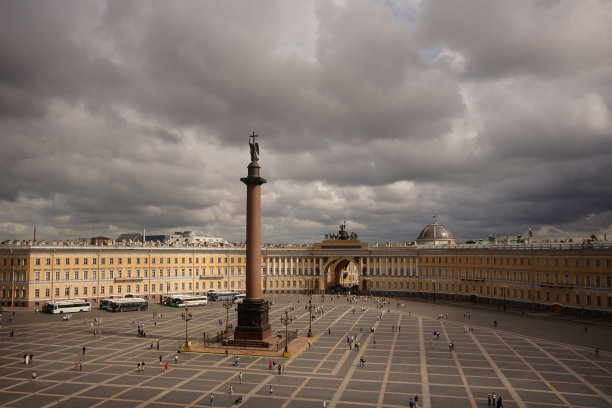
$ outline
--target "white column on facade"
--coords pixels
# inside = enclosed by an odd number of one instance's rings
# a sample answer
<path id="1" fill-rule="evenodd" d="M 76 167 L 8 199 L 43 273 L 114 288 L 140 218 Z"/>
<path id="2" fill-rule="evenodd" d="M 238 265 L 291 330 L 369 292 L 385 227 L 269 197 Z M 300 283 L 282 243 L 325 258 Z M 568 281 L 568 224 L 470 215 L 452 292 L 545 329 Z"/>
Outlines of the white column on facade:
<path id="1" fill-rule="evenodd" d="M 359 266 L 358 279 L 360 279 L 363 275 L 363 257 L 360 257 L 359 262 Z"/>

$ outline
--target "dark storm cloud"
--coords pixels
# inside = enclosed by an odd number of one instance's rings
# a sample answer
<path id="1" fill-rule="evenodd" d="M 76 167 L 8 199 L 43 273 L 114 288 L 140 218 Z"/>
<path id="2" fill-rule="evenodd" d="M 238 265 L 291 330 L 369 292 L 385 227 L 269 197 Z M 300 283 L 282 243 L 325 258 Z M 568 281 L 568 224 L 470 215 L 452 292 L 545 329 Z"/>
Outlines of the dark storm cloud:
<path id="1" fill-rule="evenodd" d="M 609 231 L 612 224 L 610 169 L 612 150 L 612 54 L 611 3 L 594 1 L 442 2 L 323 2 L 270 0 L 255 3 L 182 1 L 6 2 L 0 6 L 0 204 L 0 237 L 9 238 L 29 237 L 33 226 L 47 239 L 138 231 L 163 232 L 182 227 L 240 240 L 244 233 L 244 185 L 239 182 L 248 164 L 247 136 L 255 130 L 260 136 L 262 173 L 270 182 L 263 187 L 263 240 L 269 242 L 318 240 L 345 219 L 368 241 L 412 241 L 434 214 L 461 238 L 522 233 L 531 224 L 538 231 L 571 235 Z"/>

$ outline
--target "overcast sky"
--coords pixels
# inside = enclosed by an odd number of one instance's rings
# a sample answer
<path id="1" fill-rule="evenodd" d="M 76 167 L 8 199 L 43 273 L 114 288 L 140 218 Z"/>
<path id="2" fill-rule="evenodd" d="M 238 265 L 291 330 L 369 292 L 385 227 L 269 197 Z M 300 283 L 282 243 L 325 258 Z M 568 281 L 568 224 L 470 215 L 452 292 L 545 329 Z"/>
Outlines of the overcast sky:
<path id="1" fill-rule="evenodd" d="M 38 239 L 50 240 L 103 235 L 113 238 L 124 232 L 168 233 L 180 229 L 221 236 L 231 241 L 244 241 L 246 188 L 240 181 L 250 161 L 248 137 L 254 130 L 259 136 L 261 173 L 269 182 L 262 187 L 262 242 L 317 243 L 344 220 L 366 242 L 412 242 L 434 215 L 460 239 L 523 234 L 531 225 L 537 239 L 612 235 L 612 1 L 478 1 L 310 1 L 306 0 L 234 1 L 5 1 L 0 4 L 0 239 L 30 239 L 36 226 Z"/>

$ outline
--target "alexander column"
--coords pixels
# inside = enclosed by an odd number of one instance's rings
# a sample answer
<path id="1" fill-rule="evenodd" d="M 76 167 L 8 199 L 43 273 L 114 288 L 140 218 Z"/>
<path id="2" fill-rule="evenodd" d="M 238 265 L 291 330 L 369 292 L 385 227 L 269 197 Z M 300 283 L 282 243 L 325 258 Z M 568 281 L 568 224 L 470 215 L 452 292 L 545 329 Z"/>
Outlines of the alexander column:
<path id="1" fill-rule="evenodd" d="M 260 175 L 260 167 L 258 161 L 259 147 L 255 140 L 257 136 L 254 132 L 249 142 L 251 157 L 251 162 L 248 167 L 248 176 L 240 179 L 247 185 L 246 244 L 246 297 L 242 303 L 237 305 L 238 313 L 238 322 L 232 343 L 265 347 L 269 344 L 265 340 L 272 335 L 271 326 L 268 319 L 269 303 L 262 298 L 261 281 L 261 185 L 267 182 Z"/>

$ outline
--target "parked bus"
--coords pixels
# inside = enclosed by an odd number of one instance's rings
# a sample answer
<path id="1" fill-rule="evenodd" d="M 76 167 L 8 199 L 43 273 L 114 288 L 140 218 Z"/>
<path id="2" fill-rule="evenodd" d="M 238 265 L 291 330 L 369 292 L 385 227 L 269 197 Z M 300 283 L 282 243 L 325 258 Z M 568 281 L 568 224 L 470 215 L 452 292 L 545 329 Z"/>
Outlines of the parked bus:
<path id="1" fill-rule="evenodd" d="M 239 292 L 216 292 L 209 295 L 211 300 L 214 301 L 218 301 L 233 300 L 234 296 L 239 295 Z"/>
<path id="2" fill-rule="evenodd" d="M 148 309 L 148 302 L 141 298 L 124 298 L 122 299 L 116 299 L 110 300 L 106 309 L 108 311 L 114 312 L 135 311 L 142 311 Z"/>
<path id="3" fill-rule="evenodd" d="M 246 298 L 246 294 L 238 294 L 233 297 L 233 303 L 238 304 L 243 303 L 244 299 Z"/>
<path id="4" fill-rule="evenodd" d="M 99 308 L 102 310 L 103 310 L 107 309 L 109 302 L 113 299 L 104 299 L 100 300 Z"/>
<path id="5" fill-rule="evenodd" d="M 81 299 L 68 299 L 66 300 L 52 301 L 46 302 L 42 308 L 42 311 L 47 313 L 56 314 L 79 312 L 91 311 L 91 304 Z"/>
<path id="6" fill-rule="evenodd" d="M 207 296 L 187 295 L 178 295 L 180 296 L 175 296 L 171 298 L 170 302 L 168 305 L 173 307 L 177 307 L 196 306 L 206 305 L 208 301 Z"/>

